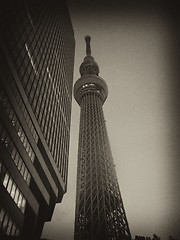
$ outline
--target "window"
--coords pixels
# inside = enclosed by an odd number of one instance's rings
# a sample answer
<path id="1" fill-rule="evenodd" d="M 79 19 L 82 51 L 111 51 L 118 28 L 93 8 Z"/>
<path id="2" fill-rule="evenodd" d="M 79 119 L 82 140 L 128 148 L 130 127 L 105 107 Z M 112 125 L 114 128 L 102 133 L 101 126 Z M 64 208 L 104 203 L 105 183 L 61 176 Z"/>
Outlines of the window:
<path id="1" fill-rule="evenodd" d="M 6 189 L 8 183 L 9 177 L 10 176 L 6 173 L 3 183 L 3 184 Z"/>
<path id="2" fill-rule="evenodd" d="M 19 190 L 17 188 L 16 190 L 14 198 L 14 200 L 17 204 L 19 194 Z"/>
<path id="3" fill-rule="evenodd" d="M 17 185 L 13 184 L 11 192 L 11 197 L 14 199 L 15 194 L 16 186 Z"/>
<path id="4" fill-rule="evenodd" d="M 4 230 L 6 231 L 7 227 L 8 219 L 8 215 L 6 214 L 4 218 L 3 225 Z"/>
<path id="5" fill-rule="evenodd" d="M 0 227 L 4 232 L 6 234 L 9 236 L 18 236 L 20 232 L 20 230 L 17 226 L 16 224 L 7 212 L 0 206 Z"/>
<path id="6" fill-rule="evenodd" d="M 2 208 L 0 211 L 0 226 L 2 226 L 3 221 L 5 214 L 4 210 Z"/>

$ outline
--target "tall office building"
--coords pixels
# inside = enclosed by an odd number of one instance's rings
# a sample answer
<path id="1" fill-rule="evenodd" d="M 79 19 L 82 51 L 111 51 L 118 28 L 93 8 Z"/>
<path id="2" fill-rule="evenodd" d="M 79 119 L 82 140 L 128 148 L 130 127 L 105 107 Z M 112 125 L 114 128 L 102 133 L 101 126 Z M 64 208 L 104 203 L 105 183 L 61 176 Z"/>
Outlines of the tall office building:
<path id="1" fill-rule="evenodd" d="M 131 239 L 130 231 L 128 225 L 115 171 L 104 118 L 102 106 L 106 99 L 108 94 L 107 86 L 104 80 L 98 76 L 99 72 L 99 68 L 93 57 L 91 56 L 90 41 L 90 36 L 85 37 L 86 43 L 86 51 L 87 55 L 80 67 L 81 78 L 75 83 L 74 90 L 74 95 L 76 100 L 81 107 L 79 141 L 78 160 L 77 185 L 76 207 L 75 224 L 75 240 L 110 240 Z"/>
<path id="2" fill-rule="evenodd" d="M 11 239 L 35 240 L 40 238 L 43 227 L 45 221 L 51 220 L 52 214 L 56 203 L 61 202 L 63 195 L 66 191 L 67 182 L 68 160 L 70 128 L 73 74 L 74 60 L 74 50 L 75 44 L 72 26 L 65 1 L 63 0 L 21 0 L 15 1 L 7 0 L 1 5 L 0 14 L 0 154 L 0 239 Z"/>

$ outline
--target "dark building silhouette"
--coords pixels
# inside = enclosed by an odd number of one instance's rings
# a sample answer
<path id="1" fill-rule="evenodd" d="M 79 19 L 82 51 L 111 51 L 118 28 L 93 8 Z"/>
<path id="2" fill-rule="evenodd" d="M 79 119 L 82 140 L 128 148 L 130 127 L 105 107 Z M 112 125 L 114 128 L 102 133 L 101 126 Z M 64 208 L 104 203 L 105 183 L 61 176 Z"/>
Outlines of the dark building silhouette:
<path id="1" fill-rule="evenodd" d="M 151 238 L 150 237 L 140 236 L 135 236 L 135 240 L 151 240 Z"/>
<path id="2" fill-rule="evenodd" d="M 160 240 L 160 237 L 155 234 L 154 233 L 152 238 L 150 237 L 146 237 L 148 236 L 144 237 L 146 236 L 140 236 L 136 235 L 135 238 L 135 240 Z"/>
<path id="3" fill-rule="evenodd" d="M 79 141 L 78 160 L 77 185 L 76 207 L 75 222 L 75 229 L 74 240 L 110 240 L 131 239 L 131 236 L 119 188 L 112 156 L 108 138 L 102 106 L 107 97 L 108 93 L 107 85 L 103 79 L 98 76 L 99 72 L 99 68 L 93 57 L 91 56 L 90 41 L 90 37 L 86 36 L 86 51 L 87 55 L 80 67 L 81 78 L 75 83 L 74 90 L 74 95 L 76 100 L 81 107 Z"/>
<path id="4" fill-rule="evenodd" d="M 45 221 L 51 220 L 55 204 L 61 202 L 63 195 L 66 191 L 68 162 L 70 127 L 74 54 L 75 41 L 72 26 L 65 1 L 53 0 L 24 0 L 12 1 L 8 0 L 1 3 L 0 14 L 0 239 L 27 239 L 35 240 L 40 238 L 43 227 Z"/>

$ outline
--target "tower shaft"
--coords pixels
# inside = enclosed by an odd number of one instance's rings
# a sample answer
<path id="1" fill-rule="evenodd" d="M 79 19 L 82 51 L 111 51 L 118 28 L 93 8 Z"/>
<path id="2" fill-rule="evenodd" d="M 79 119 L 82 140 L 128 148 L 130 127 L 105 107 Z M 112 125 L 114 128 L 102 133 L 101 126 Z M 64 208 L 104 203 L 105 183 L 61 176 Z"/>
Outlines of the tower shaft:
<path id="1" fill-rule="evenodd" d="M 76 205 L 75 226 L 75 240 L 106 240 L 131 239 L 131 237 L 119 188 L 112 156 L 108 138 L 102 106 L 107 96 L 107 87 L 103 79 L 96 75 L 86 74 L 77 81 L 74 88 L 74 94 L 76 99 L 81 107 L 80 120 L 79 143 L 78 158 L 77 187 Z M 82 66 L 86 69 L 86 59 Z"/>

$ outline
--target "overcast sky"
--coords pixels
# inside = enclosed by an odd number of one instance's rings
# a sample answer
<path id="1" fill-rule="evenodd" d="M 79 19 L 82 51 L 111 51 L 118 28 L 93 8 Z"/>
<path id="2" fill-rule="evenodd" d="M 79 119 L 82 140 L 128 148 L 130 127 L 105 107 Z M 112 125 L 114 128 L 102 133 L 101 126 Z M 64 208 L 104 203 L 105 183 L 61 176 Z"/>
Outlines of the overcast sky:
<path id="1" fill-rule="evenodd" d="M 136 235 L 152 236 L 154 232 L 161 236 L 161 240 L 166 240 L 170 234 L 180 240 L 180 231 L 178 225 L 180 225 L 180 183 L 179 179 L 180 135 L 179 122 L 180 118 L 179 107 L 179 84 L 177 80 L 177 61 L 175 57 L 177 49 L 175 45 L 179 35 L 174 33 L 173 28 L 170 24 L 171 15 L 159 10 L 158 6 L 151 4 L 143 4 L 139 0 L 135 6 L 132 1 L 124 1 L 120 2 L 112 1 L 108 4 L 103 1 L 73 1 L 68 1 L 76 41 L 74 78 L 74 82 L 80 77 L 79 67 L 85 56 L 85 45 L 84 36 L 90 34 L 92 54 L 100 68 L 100 75 L 108 84 L 109 95 L 104 105 L 104 112 L 113 156 L 120 188 L 132 237 Z M 73 240 L 73 235 L 75 211 L 76 170 L 78 143 L 79 119 L 79 107 L 73 97 L 69 168 L 68 191 L 65 195 L 61 204 L 57 204 L 52 221 L 45 226 L 43 236 L 53 240 Z M 146 1 L 151 3 L 157 1 Z"/>

